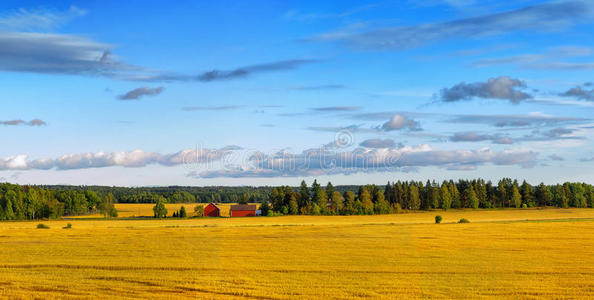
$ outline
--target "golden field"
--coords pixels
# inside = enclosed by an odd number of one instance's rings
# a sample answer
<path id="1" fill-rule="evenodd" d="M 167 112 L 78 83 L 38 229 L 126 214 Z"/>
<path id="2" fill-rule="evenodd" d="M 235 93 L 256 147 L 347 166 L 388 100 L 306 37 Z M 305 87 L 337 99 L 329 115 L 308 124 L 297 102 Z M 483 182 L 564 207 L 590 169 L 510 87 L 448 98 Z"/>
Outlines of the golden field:
<path id="1" fill-rule="evenodd" d="M 15 298 L 226 298 L 287 299 L 321 298 L 336 299 L 367 297 L 374 298 L 594 298 L 594 209 L 531 210 L 471 210 L 372 216 L 306 216 L 200 219 L 76 220 L 44 221 L 52 229 L 36 229 L 37 222 L 0 222 L 0 297 Z M 444 224 L 433 224 L 435 214 L 443 215 Z M 455 224 L 462 217 L 469 219 L 471 224 Z M 72 223 L 72 229 L 61 229 L 68 223 Z"/>

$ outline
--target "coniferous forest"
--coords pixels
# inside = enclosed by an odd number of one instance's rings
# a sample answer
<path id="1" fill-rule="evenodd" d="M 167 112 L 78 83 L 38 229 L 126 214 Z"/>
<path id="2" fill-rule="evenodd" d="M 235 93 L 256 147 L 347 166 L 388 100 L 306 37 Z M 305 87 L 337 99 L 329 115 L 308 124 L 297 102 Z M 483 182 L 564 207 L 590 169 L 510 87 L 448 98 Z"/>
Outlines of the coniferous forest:
<path id="1" fill-rule="evenodd" d="M 571 207 L 581 208 L 594 207 L 594 186 L 584 183 L 569 183 L 550 185 L 541 184 L 533 185 L 508 178 L 495 182 L 480 179 L 436 182 L 432 181 L 423 182 L 407 181 L 388 182 L 385 186 L 372 185 L 356 186 L 334 186 L 329 182 L 324 187 L 315 180 L 309 187 L 304 180 L 299 187 L 284 186 L 276 187 L 143 187 L 139 188 L 92 186 L 33 186 L 4 183 L 0 184 L 0 220 L 50 219 L 83 214 L 101 213 L 108 217 L 117 217 L 117 212 L 114 207 L 114 203 L 193 203 L 197 202 L 238 203 L 262 203 L 261 208 L 266 215 L 349 215 L 397 213 L 403 211 L 470 208 L 474 209 L 507 208 L 552 207 L 566 208 Z"/>

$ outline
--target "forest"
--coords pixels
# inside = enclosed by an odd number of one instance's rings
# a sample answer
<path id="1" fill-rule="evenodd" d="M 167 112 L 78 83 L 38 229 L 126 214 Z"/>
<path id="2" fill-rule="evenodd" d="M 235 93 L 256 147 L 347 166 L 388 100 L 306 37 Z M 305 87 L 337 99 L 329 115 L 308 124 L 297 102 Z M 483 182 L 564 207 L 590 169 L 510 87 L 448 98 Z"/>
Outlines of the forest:
<path id="1" fill-rule="evenodd" d="M 432 181 L 423 182 L 407 181 L 388 182 L 385 186 L 370 185 L 358 186 L 334 186 L 329 182 L 323 187 L 315 179 L 310 188 L 304 180 L 299 187 L 284 186 L 276 187 L 138 187 L 70 186 L 35 186 L 0 183 L 0 220 L 18 220 L 51 219 L 69 216 L 100 213 L 109 218 L 118 216 L 113 203 L 194 203 L 198 202 L 237 203 L 262 203 L 261 208 L 265 215 L 345 215 L 398 213 L 409 210 L 454 209 L 556 207 L 563 208 L 574 207 L 579 208 L 594 207 L 594 186 L 584 183 L 569 183 L 550 185 L 532 185 L 524 181 L 520 184 L 517 180 L 505 178 L 495 183 L 481 179 L 436 182 Z"/>

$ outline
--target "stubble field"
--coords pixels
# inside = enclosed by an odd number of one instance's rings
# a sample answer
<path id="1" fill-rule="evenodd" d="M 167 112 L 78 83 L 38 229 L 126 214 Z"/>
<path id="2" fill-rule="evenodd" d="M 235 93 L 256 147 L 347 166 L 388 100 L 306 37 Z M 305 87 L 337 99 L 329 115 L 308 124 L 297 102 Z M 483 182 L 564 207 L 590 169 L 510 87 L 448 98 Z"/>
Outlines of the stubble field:
<path id="1" fill-rule="evenodd" d="M 260 299 L 315 298 L 339 299 L 364 297 L 383 298 L 594 298 L 594 209 L 546 209 L 542 210 L 514 210 L 429 212 L 375 216 L 326 217 L 306 216 L 243 218 L 139 220 L 84 220 L 44 221 L 51 229 L 36 229 L 37 222 L 2 222 L 0 228 L 0 296 L 10 298 L 168 298 L 256 298 Z M 435 214 L 444 216 L 444 224 L 432 224 Z M 462 217 L 469 219 L 471 224 L 455 224 Z M 72 223 L 72 229 L 62 229 L 67 223 Z"/>

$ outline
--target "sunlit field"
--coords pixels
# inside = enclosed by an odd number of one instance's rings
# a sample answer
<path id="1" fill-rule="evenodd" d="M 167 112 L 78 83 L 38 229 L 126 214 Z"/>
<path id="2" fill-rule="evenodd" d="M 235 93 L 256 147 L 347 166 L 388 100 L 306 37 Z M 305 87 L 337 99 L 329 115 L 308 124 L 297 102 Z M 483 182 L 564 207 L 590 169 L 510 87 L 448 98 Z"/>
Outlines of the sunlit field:
<path id="1" fill-rule="evenodd" d="M 0 296 L 31 298 L 115 298 L 242 298 L 282 299 L 291 298 L 470 298 L 581 298 L 594 296 L 594 209 L 536 209 L 535 210 L 441 211 L 375 216 L 302 216 L 235 218 L 106 220 L 82 219 L 43 222 L 51 229 L 36 229 L 38 222 L 0 222 Z M 443 216 L 443 224 L 434 224 L 434 217 L 437 213 Z M 456 224 L 461 217 L 469 219 L 469 224 Z M 72 224 L 72 229 L 62 229 L 68 223 Z"/>

